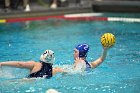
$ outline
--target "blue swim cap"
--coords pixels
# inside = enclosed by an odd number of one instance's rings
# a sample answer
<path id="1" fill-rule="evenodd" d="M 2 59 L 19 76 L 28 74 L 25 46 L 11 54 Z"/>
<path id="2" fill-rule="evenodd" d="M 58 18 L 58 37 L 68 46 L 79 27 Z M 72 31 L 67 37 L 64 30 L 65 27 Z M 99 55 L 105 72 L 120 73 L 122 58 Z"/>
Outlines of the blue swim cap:
<path id="1" fill-rule="evenodd" d="M 76 46 L 76 49 L 79 50 L 79 57 L 87 57 L 87 53 L 89 49 L 89 45 L 85 44 L 80 44 Z"/>

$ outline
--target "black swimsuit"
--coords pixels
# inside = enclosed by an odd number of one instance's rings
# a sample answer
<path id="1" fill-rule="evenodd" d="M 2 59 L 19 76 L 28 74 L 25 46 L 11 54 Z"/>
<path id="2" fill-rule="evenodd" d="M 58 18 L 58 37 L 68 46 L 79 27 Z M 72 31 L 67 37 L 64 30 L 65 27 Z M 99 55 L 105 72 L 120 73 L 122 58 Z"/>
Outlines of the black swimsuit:
<path id="1" fill-rule="evenodd" d="M 85 60 L 86 64 L 86 69 L 87 71 L 90 67 L 91 68 L 90 62 L 89 64 L 87 60 Z"/>
<path id="2" fill-rule="evenodd" d="M 41 62 L 42 66 L 40 70 L 36 72 L 32 73 L 27 77 L 30 78 L 35 78 L 39 77 L 48 78 L 52 77 L 52 64 L 47 63 L 43 62 Z"/>

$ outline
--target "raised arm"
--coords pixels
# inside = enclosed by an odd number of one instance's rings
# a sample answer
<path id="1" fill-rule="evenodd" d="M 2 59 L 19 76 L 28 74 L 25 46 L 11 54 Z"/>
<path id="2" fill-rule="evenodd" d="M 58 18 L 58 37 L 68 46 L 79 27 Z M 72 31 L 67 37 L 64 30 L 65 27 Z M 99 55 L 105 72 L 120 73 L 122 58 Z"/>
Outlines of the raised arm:
<path id="1" fill-rule="evenodd" d="M 105 59 L 107 54 L 108 48 L 102 48 L 104 49 L 102 55 L 96 60 L 90 63 L 91 67 L 94 68 L 95 68 L 101 64 Z"/>
<path id="2" fill-rule="evenodd" d="M 8 66 L 12 67 L 23 68 L 32 69 L 34 67 L 35 63 L 34 61 L 23 62 L 21 61 L 9 61 L 5 62 L 0 62 L 0 66 Z"/>

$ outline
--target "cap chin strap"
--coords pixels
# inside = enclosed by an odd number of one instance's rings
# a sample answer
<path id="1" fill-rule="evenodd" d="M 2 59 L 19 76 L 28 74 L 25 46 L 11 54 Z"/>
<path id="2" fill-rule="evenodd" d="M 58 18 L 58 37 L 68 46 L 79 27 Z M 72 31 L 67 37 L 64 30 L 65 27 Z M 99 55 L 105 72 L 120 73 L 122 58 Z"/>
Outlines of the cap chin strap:
<path id="1" fill-rule="evenodd" d="M 45 63 L 47 64 L 54 65 L 52 63 L 48 63 L 40 60 L 41 63 Z"/>

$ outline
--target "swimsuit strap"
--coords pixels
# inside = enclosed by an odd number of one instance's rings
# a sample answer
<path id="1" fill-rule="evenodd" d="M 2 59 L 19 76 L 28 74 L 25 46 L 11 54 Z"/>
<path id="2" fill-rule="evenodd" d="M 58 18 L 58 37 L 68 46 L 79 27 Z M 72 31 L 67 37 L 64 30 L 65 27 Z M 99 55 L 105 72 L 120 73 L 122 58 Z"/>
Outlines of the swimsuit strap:
<path id="1" fill-rule="evenodd" d="M 86 68 L 91 68 L 91 66 L 87 60 L 85 60 L 86 64 Z"/>
<path id="2" fill-rule="evenodd" d="M 36 77 L 34 78 L 41 77 L 48 78 L 52 77 L 52 64 L 43 62 L 41 62 L 42 66 L 40 70 L 36 72 L 32 73 L 27 77 L 29 78 L 31 78 Z"/>

